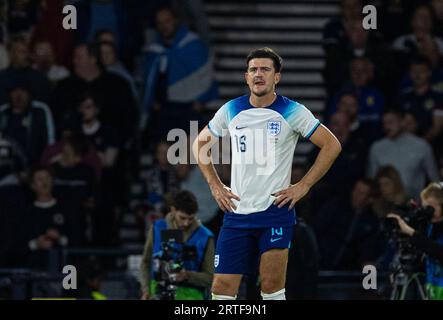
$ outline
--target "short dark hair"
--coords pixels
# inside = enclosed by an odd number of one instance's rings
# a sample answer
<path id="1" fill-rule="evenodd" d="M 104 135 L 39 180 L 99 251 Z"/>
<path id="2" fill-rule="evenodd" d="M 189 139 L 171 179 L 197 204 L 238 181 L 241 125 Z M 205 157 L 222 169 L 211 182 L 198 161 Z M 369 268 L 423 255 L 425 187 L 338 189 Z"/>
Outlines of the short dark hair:
<path id="1" fill-rule="evenodd" d="M 185 190 L 182 190 L 175 194 L 172 200 L 172 201 L 171 205 L 175 207 L 176 210 L 179 210 L 184 212 L 189 215 L 193 215 L 197 213 L 198 209 L 198 205 L 197 200 L 194 194 L 189 191 Z"/>
<path id="2" fill-rule="evenodd" d="M 276 72 L 281 72 L 283 60 L 275 51 L 268 47 L 264 47 L 262 48 L 256 49 L 250 52 L 247 57 L 246 60 L 246 66 L 248 67 L 250 60 L 257 58 L 268 58 L 272 60 L 275 68 Z"/>
<path id="3" fill-rule="evenodd" d="M 48 172 L 52 179 L 54 177 L 54 173 L 51 167 L 45 166 L 46 165 L 37 164 L 32 167 L 29 172 L 28 179 L 29 183 L 32 184 L 35 176 L 37 172 L 44 171 Z"/>
<path id="4" fill-rule="evenodd" d="M 404 111 L 400 109 L 396 108 L 389 108 L 384 111 L 384 115 L 389 114 L 393 114 L 400 118 L 403 118 L 404 116 Z"/>

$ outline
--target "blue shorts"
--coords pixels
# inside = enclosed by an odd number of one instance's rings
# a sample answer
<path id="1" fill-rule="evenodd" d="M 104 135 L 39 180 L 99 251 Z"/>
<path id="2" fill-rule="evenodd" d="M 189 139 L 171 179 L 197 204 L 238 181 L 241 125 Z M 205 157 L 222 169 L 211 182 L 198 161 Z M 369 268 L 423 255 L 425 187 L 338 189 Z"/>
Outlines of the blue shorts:
<path id="1" fill-rule="evenodd" d="M 217 240 L 214 264 L 215 269 L 215 273 L 224 274 L 255 274 L 258 268 L 261 255 L 268 250 L 275 248 L 289 248 L 292 240 L 294 226 L 274 227 L 250 229 L 236 228 L 223 226 Z"/>

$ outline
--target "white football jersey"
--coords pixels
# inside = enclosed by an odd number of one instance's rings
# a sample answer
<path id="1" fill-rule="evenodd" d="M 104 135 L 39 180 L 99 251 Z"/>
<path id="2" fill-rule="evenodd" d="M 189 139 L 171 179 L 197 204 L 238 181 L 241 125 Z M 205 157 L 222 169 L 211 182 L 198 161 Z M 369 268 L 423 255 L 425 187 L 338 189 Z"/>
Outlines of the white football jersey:
<path id="1" fill-rule="evenodd" d="M 260 108 L 252 106 L 249 101 L 249 94 L 230 101 L 220 108 L 209 123 L 208 127 L 212 134 L 218 137 L 224 136 L 229 132 L 231 139 L 231 149 L 232 153 L 231 166 L 231 186 L 232 192 L 240 197 L 241 201 L 233 200 L 237 208 L 234 213 L 243 214 L 249 214 L 264 211 L 269 208 L 276 198 L 272 194 L 290 186 L 291 170 L 295 148 L 300 135 L 308 139 L 318 127 L 320 123 L 306 107 L 301 104 L 279 95 L 270 106 Z"/>

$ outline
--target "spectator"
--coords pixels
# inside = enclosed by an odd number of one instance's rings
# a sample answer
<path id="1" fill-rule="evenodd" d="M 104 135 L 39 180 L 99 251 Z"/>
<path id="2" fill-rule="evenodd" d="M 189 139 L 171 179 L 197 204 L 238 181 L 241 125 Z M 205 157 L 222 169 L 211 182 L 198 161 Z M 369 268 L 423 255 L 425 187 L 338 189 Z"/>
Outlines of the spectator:
<path id="1" fill-rule="evenodd" d="M 412 33 L 398 37 L 393 44 L 393 49 L 398 52 L 398 57 L 400 60 L 396 59 L 400 64 L 403 60 L 404 65 L 411 57 L 419 54 L 427 57 L 433 67 L 438 66 L 440 62 L 441 55 L 443 54 L 443 41 L 432 33 L 433 23 L 433 16 L 430 7 L 426 5 L 420 5 L 415 10 L 411 21 L 412 27 Z"/>
<path id="2" fill-rule="evenodd" d="M 434 20 L 433 29 L 435 34 L 441 38 L 442 36 L 443 38 L 443 1 L 441 0 L 431 0 L 431 5 L 433 10 L 434 16 Z"/>
<path id="3" fill-rule="evenodd" d="M 69 76 L 70 74 L 69 70 L 63 66 L 56 64 L 56 61 L 54 51 L 50 42 L 46 41 L 41 41 L 34 44 L 33 61 L 33 68 L 37 70 L 46 75 L 49 80 L 53 83 L 55 83 Z"/>
<path id="4" fill-rule="evenodd" d="M 115 45 L 111 42 L 107 42 L 101 41 L 99 43 L 100 57 L 100 61 L 103 65 L 105 69 L 109 72 L 113 73 L 123 78 L 127 81 L 131 88 L 132 93 L 135 101 L 139 102 L 139 97 L 135 83 L 135 80 L 129 72 L 118 59 L 116 50 Z M 106 38 L 107 33 L 103 33 L 101 38 Z"/>
<path id="5" fill-rule="evenodd" d="M 189 120 L 198 120 L 199 112 L 204 108 L 202 104 L 217 97 L 217 90 L 208 49 L 198 37 L 184 26 L 180 26 L 172 10 L 168 8 L 161 8 L 156 14 L 157 40 L 148 48 L 143 69 L 144 73 L 145 91 L 142 105 L 144 114 L 142 124 L 143 128 L 146 124 L 145 121 L 148 115 L 152 116 L 151 123 L 158 125 L 152 127 L 152 135 L 157 135 L 157 140 L 165 137 L 166 133 L 172 128 L 189 129 Z"/>
<path id="6" fill-rule="evenodd" d="M 399 101 L 399 105 L 403 111 L 407 112 L 413 115 L 417 122 L 419 135 L 431 141 L 439 135 L 443 126 L 443 94 L 432 87 L 431 80 L 431 66 L 428 60 L 424 57 L 420 57 L 411 61 L 409 72 L 412 83 L 412 87 L 405 90 L 400 94 Z"/>
<path id="7" fill-rule="evenodd" d="M 340 17 L 331 18 L 325 25 L 323 29 L 323 45 L 326 50 L 327 51 L 335 45 L 347 40 L 346 30 L 348 26 L 354 22 L 354 21 L 361 20 L 362 14 L 362 8 L 363 8 L 361 0 L 342 0 L 340 4 Z"/>
<path id="8" fill-rule="evenodd" d="M 62 123 L 70 118 L 74 121 L 79 118 L 77 108 L 80 98 L 87 94 L 92 95 L 97 103 L 101 106 L 101 119 L 105 125 L 109 126 L 115 129 L 115 135 L 119 140 L 118 142 L 121 146 L 130 141 L 134 135 L 136 112 L 136 106 L 129 85 L 125 80 L 118 76 L 103 70 L 99 64 L 97 48 L 95 45 L 88 46 L 83 44 L 76 47 L 74 54 L 74 71 L 71 76 L 59 82 L 53 95 L 51 106 L 57 123 Z"/>
<path id="9" fill-rule="evenodd" d="M 39 1 L 21 0 L 12 0 L 8 1 L 7 12 L 7 25 L 8 33 L 12 35 L 20 34 L 29 37 L 36 20 L 39 8 Z"/>
<path id="10" fill-rule="evenodd" d="M 350 135 L 350 121 L 348 117 L 345 113 L 337 112 L 332 116 L 328 127 L 337 138 L 342 146 L 342 150 L 329 171 L 322 179 L 314 189 L 313 187 L 312 201 L 317 204 L 324 202 L 333 195 L 338 197 L 347 194 L 351 191 L 352 187 L 356 180 L 364 175 L 366 154 L 364 142 Z M 312 163 L 318 153 L 318 149 L 314 149 L 309 156 L 309 162 Z M 340 185 L 340 191 L 338 194 L 335 186 Z"/>
<path id="11" fill-rule="evenodd" d="M 403 0 L 396 0 L 394 1 L 384 1 L 374 2 L 377 8 L 377 16 L 378 28 L 381 32 L 386 41 L 390 43 L 396 38 L 401 35 L 404 34 L 410 30 L 410 23 L 412 14 L 414 10 L 417 5 L 417 1 Z"/>
<path id="12" fill-rule="evenodd" d="M 8 47 L 10 65 L 5 69 L 0 71 L 0 104 L 3 104 L 7 102 L 7 89 L 17 85 L 17 83 L 26 82 L 28 83 L 30 92 L 37 101 L 48 102 L 51 91 L 51 85 L 45 75 L 38 71 L 31 68 L 29 58 L 29 50 L 28 45 L 25 39 L 21 37 L 14 37 L 11 41 Z"/>
<path id="13" fill-rule="evenodd" d="M 36 163 L 40 158 L 46 146 L 53 143 L 55 138 L 54 125 L 51 113 L 47 105 L 43 103 L 33 100 L 26 83 L 15 85 L 10 92 L 10 102 L 0 107 L 0 130 L 5 136 L 17 142 L 25 152 L 29 163 Z"/>
<path id="14" fill-rule="evenodd" d="M 54 173 L 54 191 L 56 198 L 60 200 L 62 204 L 72 209 L 75 214 L 73 218 L 77 222 L 74 227 L 75 229 L 74 233 L 78 236 L 78 241 L 80 245 L 84 245 L 88 241 L 92 241 L 92 226 L 89 221 L 93 220 L 93 215 L 95 208 L 95 180 L 93 169 L 80 161 L 85 153 L 87 149 L 85 142 L 79 139 L 71 139 L 64 142 L 62 155 L 52 166 Z"/>
<path id="15" fill-rule="evenodd" d="M 49 41 L 54 51 L 55 63 L 64 66 L 71 67 L 72 58 L 71 58 L 74 45 L 74 40 L 75 30 L 62 28 L 64 19 L 66 16 L 63 12 L 63 7 L 68 3 L 64 0 L 52 0 L 48 1 L 40 1 L 41 7 L 41 12 L 33 29 L 31 41 L 31 45 L 34 46 L 36 42 L 44 41 L 43 42 Z"/>
<path id="16" fill-rule="evenodd" d="M 59 247 L 66 247 L 69 243 L 69 228 L 73 221 L 68 221 L 69 215 L 66 210 L 54 197 L 52 192 L 53 186 L 53 177 L 51 171 L 44 167 L 35 167 L 30 174 L 30 185 L 35 195 L 35 199 L 33 203 L 27 210 L 27 222 L 29 227 L 28 244 L 29 250 L 33 253 L 31 256 L 31 268 L 48 268 L 48 261 L 47 250 Z"/>
<path id="17" fill-rule="evenodd" d="M 328 52 L 326 62 L 325 74 L 329 93 L 332 94 L 338 90 L 346 81 L 349 74 L 350 69 L 349 61 L 358 58 L 366 58 L 372 63 L 373 75 L 370 80 L 373 80 L 387 95 L 392 88 L 393 68 L 393 63 L 390 50 L 388 48 L 377 34 L 364 29 L 362 20 L 357 20 L 349 22 L 346 30 L 347 38 L 331 48 Z"/>
<path id="18" fill-rule="evenodd" d="M 111 242 L 115 243 L 117 238 L 116 231 L 117 227 L 116 196 L 121 192 L 120 187 L 125 184 L 125 180 L 120 171 L 116 168 L 119 152 L 112 130 L 102 124 L 98 118 L 100 110 L 92 97 L 87 96 L 82 99 L 79 109 L 82 116 L 82 129 L 83 133 L 97 152 L 100 158 L 103 168 L 98 190 L 97 195 L 97 208 L 95 216 L 94 231 L 96 238 L 97 244 L 104 245 Z"/>
<path id="19" fill-rule="evenodd" d="M 175 168 L 169 163 L 167 156 L 169 147 L 169 143 L 165 141 L 160 141 L 155 148 L 155 159 L 153 165 L 147 171 L 146 179 L 148 195 L 148 200 L 158 211 L 166 205 L 166 197 L 179 190 L 179 182 Z"/>
<path id="20" fill-rule="evenodd" d="M 135 22 L 131 15 L 131 7 L 127 1 L 119 0 L 79 0 L 76 4 L 78 18 L 77 43 L 92 43 L 97 33 L 103 30 L 110 30 L 115 36 L 115 45 L 117 49 L 118 55 L 127 65 L 131 65 L 133 57 L 137 51 L 138 40 L 141 36 L 135 26 Z"/>
<path id="21" fill-rule="evenodd" d="M 342 95 L 351 93 L 358 97 L 359 105 L 358 117 L 361 123 L 372 129 L 369 133 L 372 136 L 376 136 L 379 130 L 384 108 L 384 98 L 382 93 L 377 88 L 370 85 L 370 82 L 373 77 L 373 64 L 366 58 L 354 58 L 351 63 L 351 82 L 343 87 L 334 97 L 330 109 L 330 114 L 335 113 L 339 101 Z"/>
<path id="22" fill-rule="evenodd" d="M 409 198 L 406 192 L 399 173 L 394 167 L 390 166 L 380 167 L 377 173 L 375 179 L 377 189 L 376 192 L 376 196 L 373 205 L 373 209 L 379 218 L 385 218 L 388 213 L 397 211 L 395 207 L 407 205 L 406 204 Z"/>
<path id="23" fill-rule="evenodd" d="M 379 229 L 379 224 L 377 216 L 372 212 L 371 207 L 373 199 L 373 190 L 372 181 L 367 179 L 359 179 L 354 185 L 350 194 L 343 197 L 338 196 L 331 199 L 323 205 L 313 226 L 318 238 L 321 260 L 321 264 L 323 268 L 359 270 L 366 264 L 371 263 L 376 261 L 378 254 L 375 244 L 377 239 L 376 235 Z"/>
<path id="24" fill-rule="evenodd" d="M 383 125 L 385 133 L 385 137 L 377 141 L 372 144 L 369 152 L 368 173 L 369 177 L 374 177 L 381 167 L 389 165 L 393 166 L 399 173 L 408 194 L 417 199 L 419 193 L 423 188 L 428 178 L 431 181 L 439 181 L 439 176 L 433 153 L 431 147 L 425 140 L 405 132 L 403 121 L 403 114 L 398 111 L 391 110 L 386 112 L 383 118 Z"/>

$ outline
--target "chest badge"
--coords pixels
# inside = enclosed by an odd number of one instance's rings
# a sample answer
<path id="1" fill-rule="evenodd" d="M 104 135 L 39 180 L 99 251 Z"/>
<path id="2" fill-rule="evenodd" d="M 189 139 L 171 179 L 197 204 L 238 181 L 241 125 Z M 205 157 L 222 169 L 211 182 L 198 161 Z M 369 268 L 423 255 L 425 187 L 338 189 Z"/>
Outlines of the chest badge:
<path id="1" fill-rule="evenodd" d="M 268 121 L 267 126 L 268 134 L 272 135 L 273 136 L 277 136 L 281 131 L 281 121 Z"/>

